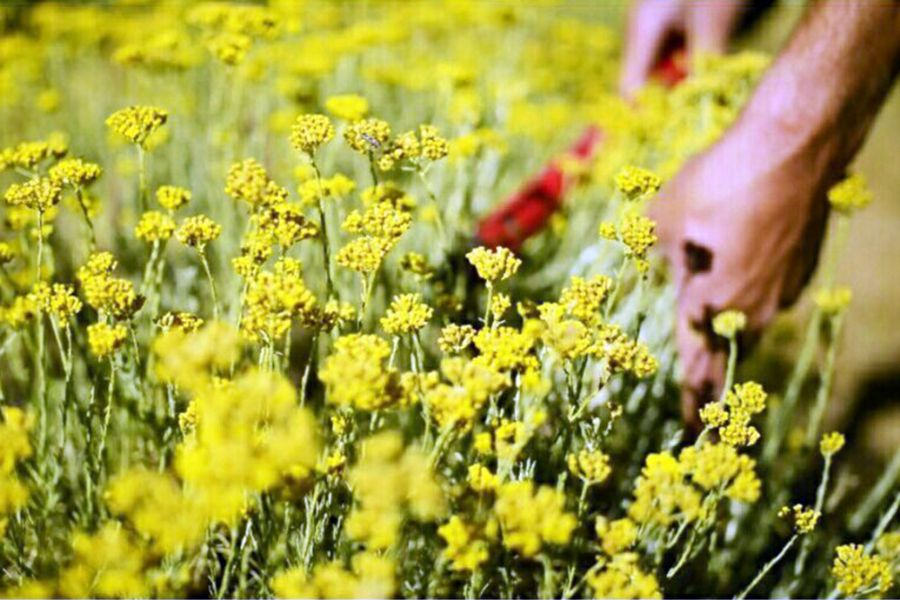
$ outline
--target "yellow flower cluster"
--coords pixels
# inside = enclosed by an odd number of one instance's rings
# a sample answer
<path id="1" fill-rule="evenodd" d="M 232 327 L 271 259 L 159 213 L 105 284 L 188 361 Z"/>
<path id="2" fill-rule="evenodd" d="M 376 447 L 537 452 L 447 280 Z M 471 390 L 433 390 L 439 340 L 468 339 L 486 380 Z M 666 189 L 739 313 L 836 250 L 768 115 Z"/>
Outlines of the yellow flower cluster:
<path id="1" fill-rule="evenodd" d="M 286 251 L 300 241 L 317 237 L 320 233 L 319 226 L 305 217 L 299 205 L 286 202 L 261 209 L 251 217 L 251 223 L 256 226 L 258 241 L 268 242 L 265 237 L 275 241 Z M 245 236 L 245 243 L 252 243 L 252 236 Z"/>
<path id="2" fill-rule="evenodd" d="M 137 542 L 121 527 L 113 523 L 108 523 L 95 533 L 80 532 L 75 534 L 72 541 L 73 557 L 72 563 L 59 574 L 59 594 L 64 597 L 143 597 L 148 595 L 150 589 L 144 575 L 145 566 L 149 559 Z"/>
<path id="3" fill-rule="evenodd" d="M 249 341 L 261 341 L 269 345 L 281 339 L 287 334 L 294 320 L 299 319 L 307 323 L 314 323 L 316 319 L 316 299 L 303 280 L 299 260 L 283 257 L 276 262 L 272 271 L 260 271 L 248 279 L 244 304 L 244 312 L 241 322 L 241 332 Z"/>
<path id="4" fill-rule="evenodd" d="M 875 593 L 884 593 L 891 589 L 893 582 L 893 577 L 890 565 L 882 557 L 869 555 L 861 545 L 855 544 L 848 544 L 837 547 L 831 571 L 837 582 L 837 589 L 846 597 L 860 597 Z"/>
<path id="5" fill-rule="evenodd" d="M 392 301 L 385 315 L 380 321 L 383 329 L 390 335 L 398 336 L 416 332 L 426 326 L 434 311 L 429 306 L 421 302 L 419 294 L 403 294 L 395 297 Z"/>
<path id="6" fill-rule="evenodd" d="M 8 521 L 8 515 L 14 513 L 23 507 L 28 499 L 29 493 L 26 487 L 18 478 L 15 472 L 16 464 L 32 455 L 32 449 L 29 438 L 29 431 L 33 424 L 33 419 L 19 408 L 4 406 L 0 411 L 1 418 L 0 423 L 0 459 L 0 538 L 4 535 Z"/>
<path id="7" fill-rule="evenodd" d="M 830 317 L 838 315 L 844 312 L 852 301 L 852 292 L 848 287 L 842 286 L 821 289 L 816 291 L 813 297 L 815 304 L 822 313 Z"/>
<path id="8" fill-rule="evenodd" d="M 718 429 L 720 439 L 727 444 L 734 446 L 750 446 L 755 444 L 760 436 L 759 431 L 749 423 L 754 415 L 761 413 L 766 407 L 767 394 L 760 384 L 751 381 L 737 384 L 727 392 L 724 400 L 708 404 L 701 409 L 700 418 L 709 429 Z"/>
<path id="9" fill-rule="evenodd" d="M 108 314 L 117 319 L 128 319 L 143 306 L 144 299 L 136 293 L 133 285 L 130 281 L 112 276 L 112 272 L 117 266 L 117 262 L 110 252 L 96 252 L 89 256 L 88 261 L 77 270 L 77 278 L 80 282 L 82 291 L 88 304 L 102 314 Z"/>
<path id="10" fill-rule="evenodd" d="M 191 191 L 177 186 L 167 185 L 159 187 L 156 192 L 156 199 L 159 204 L 170 212 L 176 211 L 189 203 L 192 197 Z"/>
<path id="11" fill-rule="evenodd" d="M 427 455 L 416 447 L 404 448 L 402 437 L 395 431 L 376 434 L 364 442 L 362 457 L 348 474 L 348 481 L 352 488 L 357 505 L 347 518 L 346 529 L 350 537 L 366 545 L 368 549 L 381 550 L 393 547 L 399 537 L 399 530 L 406 514 L 419 521 L 430 522 L 440 518 L 446 510 L 446 501 L 440 485 L 433 474 Z"/>
<path id="12" fill-rule="evenodd" d="M 345 231 L 359 235 L 338 251 L 336 258 L 337 263 L 351 270 L 364 274 L 369 274 L 378 270 L 386 254 L 398 243 L 400 238 L 411 226 L 411 217 L 408 212 L 398 208 L 388 201 L 383 201 L 371 205 L 362 213 L 355 211 L 350 212 L 341 226 Z"/>
<path id="13" fill-rule="evenodd" d="M 845 444 L 845 436 L 839 432 L 831 432 L 823 435 L 821 439 L 819 448 L 822 455 L 826 457 L 832 456 L 841 450 Z"/>
<path id="14" fill-rule="evenodd" d="M 622 168 L 615 177 L 615 185 L 617 190 L 628 200 L 633 201 L 645 199 L 649 198 L 657 192 L 661 185 L 661 180 L 659 176 L 648 170 L 630 165 Z"/>
<path id="15" fill-rule="evenodd" d="M 610 460 L 609 456 L 598 450 L 593 451 L 587 450 L 582 450 L 577 453 L 567 455 L 567 463 L 569 471 L 574 475 L 590 483 L 600 483 L 606 480 L 611 473 Z"/>
<path id="16" fill-rule="evenodd" d="M 191 403 L 195 424 L 193 430 L 177 448 L 174 464 L 177 475 L 182 479 L 187 494 L 196 495 L 187 506 L 196 506 L 202 511 L 198 518 L 204 523 L 220 522 L 233 525 L 247 507 L 248 494 L 265 492 L 285 481 L 287 477 L 297 478 L 309 475 L 316 465 L 319 448 L 316 424 L 312 415 L 298 404 L 295 388 L 283 374 L 250 369 L 231 381 L 214 384 L 211 380 L 201 387 Z M 154 506 L 158 518 L 162 518 L 164 506 Z"/>
<path id="17" fill-rule="evenodd" d="M 48 175 L 51 180 L 61 185 L 68 185 L 77 188 L 88 186 L 99 178 L 103 172 L 99 165 L 85 161 L 79 158 L 65 158 L 49 168 Z"/>
<path id="18" fill-rule="evenodd" d="M 509 386 L 510 378 L 479 362 L 468 361 L 460 358 L 451 358 L 441 361 L 441 372 L 448 382 L 436 385 L 426 393 L 425 402 L 429 406 L 430 415 L 441 428 L 454 427 L 469 429 L 485 404 L 492 395 Z"/>
<path id="19" fill-rule="evenodd" d="M 398 161 L 407 160 L 418 167 L 423 159 L 434 162 L 447 156 L 449 149 L 449 142 L 441 136 L 438 129 L 432 125 L 421 125 L 417 131 L 408 131 L 397 136 L 384 150 L 378 161 L 379 168 L 384 171 L 391 170 Z"/>
<path id="20" fill-rule="evenodd" d="M 873 195 L 864 176 L 859 173 L 854 173 L 836 184 L 829 190 L 827 195 L 829 202 L 834 209 L 843 214 L 850 214 L 866 207 L 871 203 Z"/>
<path id="21" fill-rule="evenodd" d="M 744 330 L 747 322 L 746 316 L 743 312 L 736 310 L 727 310 L 717 314 L 712 321 L 713 331 L 720 336 L 729 339 L 734 339 L 738 333 Z"/>
<path id="22" fill-rule="evenodd" d="M 521 265 L 521 261 L 508 248 L 500 247 L 492 250 L 482 247 L 471 250 L 466 256 L 467 260 L 477 270 L 479 277 L 487 282 L 491 283 L 508 279 L 514 275 Z"/>
<path id="23" fill-rule="evenodd" d="M 13 184 L 6 191 L 4 197 L 8 205 L 16 207 L 21 206 L 44 213 L 60 202 L 62 190 L 58 183 L 48 178 L 36 178 L 21 184 Z"/>
<path id="24" fill-rule="evenodd" d="M 145 147 L 148 137 L 165 124 L 168 118 L 168 112 L 161 108 L 150 106 L 132 106 L 118 110 L 110 115 L 106 121 L 107 126 L 140 147 Z"/>
<path id="25" fill-rule="evenodd" d="M 330 96 L 326 99 L 325 104 L 326 110 L 339 119 L 352 122 L 365 118 L 369 112 L 369 104 L 367 99 L 357 94 L 341 94 Z"/>
<path id="26" fill-rule="evenodd" d="M 812 508 L 804 506 L 800 504 L 796 504 L 790 507 L 784 506 L 779 511 L 778 516 L 782 518 L 790 519 L 796 532 L 802 534 L 807 534 L 814 530 L 821 516 L 821 513 Z"/>
<path id="27" fill-rule="evenodd" d="M 147 211 L 141 215 L 141 217 L 134 230 L 135 237 L 149 243 L 164 241 L 168 240 L 173 234 L 176 228 L 175 220 L 170 216 L 164 213 L 157 211 Z"/>
<path id="28" fill-rule="evenodd" d="M 354 150 L 364 155 L 369 155 L 378 153 L 384 150 L 391 134 L 390 124 L 382 120 L 374 118 L 369 118 L 351 123 L 344 130 L 344 138 L 347 144 Z"/>
<path id="29" fill-rule="evenodd" d="M 450 561 L 453 569 L 457 571 L 474 571 L 489 558 L 489 551 L 487 542 L 479 537 L 476 526 L 465 523 L 459 516 L 453 515 L 449 521 L 438 528 L 438 534 L 447 545 L 443 552 L 443 557 Z"/>
<path id="30" fill-rule="evenodd" d="M 100 322 L 88 326 L 87 331 L 90 350 L 97 358 L 104 359 L 109 357 L 124 345 L 128 333 L 126 327 L 122 325 L 110 325 L 106 323 Z"/>
<path id="31" fill-rule="evenodd" d="M 35 306 L 45 313 L 55 316 L 65 327 L 69 326 L 68 321 L 82 309 L 82 302 L 75 294 L 74 289 L 71 285 L 55 283 L 51 285 L 42 282 L 36 284 L 30 295 Z"/>
<path id="32" fill-rule="evenodd" d="M 595 522 L 595 531 L 601 542 L 601 546 L 604 552 L 610 556 L 614 556 L 632 547 L 638 539 L 638 528 L 635 522 L 629 518 L 625 517 L 611 521 L 601 515 Z"/>
<path id="33" fill-rule="evenodd" d="M 231 166 L 228 171 L 226 178 L 225 193 L 232 197 L 244 201 L 254 210 L 260 207 L 271 206 L 285 202 L 288 194 L 287 190 L 271 179 L 266 170 L 259 162 L 251 157 Z"/>
<path id="34" fill-rule="evenodd" d="M 8 147 L 0 150 L 0 171 L 16 167 L 28 170 L 32 170 L 48 159 L 60 159 L 68 153 L 67 144 L 52 140 L 22 142 L 12 147 Z"/>
<path id="35" fill-rule="evenodd" d="M 384 364 L 391 352 L 389 343 L 378 336 L 363 334 L 349 334 L 335 340 L 333 351 L 325 361 L 319 372 L 319 377 L 326 387 L 326 398 L 328 402 L 340 406 L 352 406 L 360 410 L 378 410 L 400 402 L 404 391 L 400 383 L 400 373 L 392 368 L 387 368 Z"/>
<path id="36" fill-rule="evenodd" d="M 270 585 L 276 597 L 289 599 L 294 598 L 320 598 L 337 600 L 351 598 L 385 598 L 394 596 L 396 592 L 396 565 L 392 559 L 374 552 L 360 552 L 352 556 L 350 569 L 345 568 L 339 560 L 316 565 L 310 575 L 302 566 L 283 571 L 271 579 Z"/>
<path id="37" fill-rule="evenodd" d="M 546 486 L 539 486 L 535 490 L 535 484 L 530 479 L 502 484 L 499 488 L 494 506 L 494 513 L 499 521 L 504 545 L 526 557 L 533 557 L 547 545 L 565 545 L 569 542 L 571 535 L 577 524 L 576 516 L 565 511 L 565 495 L 559 490 Z"/>
<path id="38" fill-rule="evenodd" d="M 604 559 L 599 560 L 597 564 L 588 574 L 586 580 L 596 598 L 641 598 L 654 599 L 663 597 L 656 577 L 649 573 L 642 571 L 638 563 L 638 555 L 634 553 L 620 553 L 608 560 Z"/>
<path id="39" fill-rule="evenodd" d="M 306 114 L 298 117 L 291 130 L 290 141 L 295 149 L 312 157 L 318 149 L 333 138 L 335 131 L 328 117 L 318 114 Z"/>
<path id="40" fill-rule="evenodd" d="M 442 328 L 438 343 L 441 350 L 444 354 L 458 354 L 473 344 L 475 333 L 475 329 L 470 325 L 460 325 L 451 323 Z"/>
<path id="41" fill-rule="evenodd" d="M 204 252 L 207 244 L 218 238 L 222 230 L 221 226 L 205 215 L 196 215 L 185 219 L 179 227 L 175 235 L 181 243 L 194 248 L 200 252 Z"/>

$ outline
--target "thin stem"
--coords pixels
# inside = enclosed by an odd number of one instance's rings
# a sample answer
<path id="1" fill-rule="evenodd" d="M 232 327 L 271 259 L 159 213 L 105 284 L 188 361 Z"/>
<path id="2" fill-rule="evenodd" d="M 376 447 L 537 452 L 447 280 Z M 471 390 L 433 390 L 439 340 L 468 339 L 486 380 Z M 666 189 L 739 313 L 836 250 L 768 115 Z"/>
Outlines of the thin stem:
<path id="1" fill-rule="evenodd" d="M 825 455 L 822 477 L 816 493 L 816 500 L 814 508 L 815 512 L 821 515 L 824 505 L 825 498 L 830 476 L 832 461 L 832 455 Z M 801 582 L 801 576 L 804 570 L 808 556 L 812 546 L 812 537 L 808 535 L 804 537 L 794 570 L 795 578 L 792 584 L 792 590 Z"/>
<path id="2" fill-rule="evenodd" d="M 488 281 L 487 284 L 487 296 L 485 310 L 483 319 L 485 327 L 489 327 L 490 323 L 491 307 L 493 295 L 493 286 L 492 282 Z"/>
<path id="3" fill-rule="evenodd" d="M 436 196 L 427 181 L 424 171 L 419 164 L 416 164 L 415 171 L 435 209 L 437 227 L 442 246 L 446 249 L 447 242 L 446 235 L 446 229 L 444 224 L 442 211 Z"/>
<path id="4" fill-rule="evenodd" d="M 778 554 L 765 565 L 750 583 L 740 594 L 735 597 L 735 600 L 743 600 L 752 590 L 768 573 L 786 554 L 791 548 L 798 538 L 798 534 L 794 534 L 788 541 Z"/>
<path id="5" fill-rule="evenodd" d="M 217 290 L 207 258 L 205 250 L 201 250 L 199 253 L 203 267 L 205 271 L 210 287 L 213 303 L 213 312 L 215 321 L 219 319 L 219 306 Z"/>
<path id="6" fill-rule="evenodd" d="M 139 178 L 139 205 L 142 212 L 146 212 L 147 208 L 146 187 L 146 161 L 144 148 L 139 144 L 137 145 Z"/>
<path id="7" fill-rule="evenodd" d="M 43 252 L 44 222 L 44 210 L 38 210 L 38 243 L 36 263 L 36 268 L 35 283 L 41 282 L 42 277 Z"/>
<path id="8" fill-rule="evenodd" d="M 781 407 L 777 410 L 772 410 L 769 414 L 768 430 L 773 432 L 767 439 L 762 458 L 767 462 L 771 461 L 777 454 L 780 449 L 787 431 L 788 424 L 792 422 L 792 417 L 799 399 L 801 390 L 812 363 L 817 348 L 819 344 L 821 325 L 823 314 L 817 306 L 814 311 L 807 327 L 802 348 L 789 380 Z"/>
<path id="9" fill-rule="evenodd" d="M 843 320 L 840 314 L 831 319 L 831 335 L 815 404 L 810 416 L 805 443 L 807 447 L 811 447 L 815 444 L 819 431 L 831 390 L 835 366 L 838 342 Z"/>
<path id="10" fill-rule="evenodd" d="M 84 200 L 84 195 L 81 186 L 77 186 L 75 189 L 76 196 L 76 200 L 80 208 L 85 221 L 88 227 L 90 238 L 90 248 L 92 252 L 96 247 L 96 235 L 93 223 L 89 213 L 88 208 Z"/>
<path id="11" fill-rule="evenodd" d="M 100 435 L 99 445 L 97 455 L 97 465 L 98 475 L 103 463 L 105 450 L 114 397 L 117 368 L 114 358 L 110 358 L 110 373 L 107 392 L 107 401 L 104 413 L 104 418 Z"/>
<path id="12" fill-rule="evenodd" d="M 320 172 L 315 162 L 312 159 L 311 162 L 315 175 L 317 186 L 317 195 L 318 209 L 320 220 L 320 226 L 322 237 L 322 243 L 323 257 L 326 275 L 326 297 L 330 299 L 332 297 L 334 289 L 330 256 L 330 244 L 327 227 L 325 210 L 323 200 L 323 193 Z"/>
<path id="13" fill-rule="evenodd" d="M 725 380 L 719 401 L 723 403 L 729 390 L 730 391 L 733 385 L 736 367 L 738 352 L 736 337 L 732 336 L 729 340 L 729 352 Z"/>

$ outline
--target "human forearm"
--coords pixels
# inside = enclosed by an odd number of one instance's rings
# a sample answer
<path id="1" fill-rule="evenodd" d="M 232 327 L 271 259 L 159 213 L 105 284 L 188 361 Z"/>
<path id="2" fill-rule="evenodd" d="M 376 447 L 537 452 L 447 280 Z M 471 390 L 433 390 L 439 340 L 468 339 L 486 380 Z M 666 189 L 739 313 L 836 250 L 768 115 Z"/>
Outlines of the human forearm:
<path id="1" fill-rule="evenodd" d="M 759 85 L 738 126 L 755 128 L 775 137 L 784 145 L 784 151 L 804 157 L 825 178 L 837 177 L 859 149 L 900 68 L 900 3 L 877 0 L 850 1 L 831 0 L 817 3 L 810 10 L 788 44 Z"/>

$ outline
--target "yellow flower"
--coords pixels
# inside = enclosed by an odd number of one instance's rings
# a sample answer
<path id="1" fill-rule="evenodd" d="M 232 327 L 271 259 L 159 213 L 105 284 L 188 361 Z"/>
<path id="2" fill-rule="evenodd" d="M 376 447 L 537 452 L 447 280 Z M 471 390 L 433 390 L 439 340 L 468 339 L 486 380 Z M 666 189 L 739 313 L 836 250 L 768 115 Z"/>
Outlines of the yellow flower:
<path id="1" fill-rule="evenodd" d="M 127 338 L 127 330 L 125 326 L 121 325 L 111 325 L 101 322 L 87 326 L 88 342 L 91 352 L 99 359 L 107 358 L 124 345 Z"/>
<path id="2" fill-rule="evenodd" d="M 177 239 L 182 243 L 197 249 L 198 251 L 203 252 L 207 244 L 218 238 L 221 233 L 222 227 L 205 215 L 198 215 L 186 218 L 176 232 Z"/>
<path id="3" fill-rule="evenodd" d="M 63 570 L 59 576 L 59 586 L 61 595 L 68 597 L 148 597 L 149 588 L 144 575 L 145 566 L 149 559 L 135 541 L 133 541 L 123 528 L 113 523 L 106 523 L 96 532 L 92 534 L 80 532 L 73 535 L 72 546 L 74 556 L 72 564 Z"/>
<path id="4" fill-rule="evenodd" d="M 621 553 L 616 555 L 610 560 L 601 560 L 588 574 L 586 580 L 596 598 L 649 599 L 663 598 L 654 574 L 642 572 L 638 563 L 638 555 L 634 553 Z"/>
<path id="5" fill-rule="evenodd" d="M 827 316 L 835 316 L 844 312 L 849 305 L 852 299 L 852 290 L 845 286 L 837 286 L 839 287 L 821 289 L 816 291 L 814 295 L 814 301 L 817 307 Z"/>
<path id="6" fill-rule="evenodd" d="M 577 523 L 575 516 L 565 511 L 565 495 L 560 491 L 548 486 L 541 486 L 536 490 L 533 482 L 528 480 L 503 483 L 498 489 L 494 512 L 500 522 L 504 546 L 527 557 L 533 557 L 546 545 L 564 545 L 568 543 Z"/>
<path id="7" fill-rule="evenodd" d="M 620 231 L 620 240 L 627 248 L 629 253 L 636 258 L 642 259 L 646 257 L 648 251 L 657 241 L 655 230 L 656 225 L 654 221 L 647 217 L 640 214 L 633 213 L 627 215 L 623 220 Z"/>
<path id="8" fill-rule="evenodd" d="M 615 177 L 615 181 L 616 189 L 622 193 L 626 199 L 631 201 L 648 198 L 654 194 L 659 190 L 661 184 L 661 180 L 659 176 L 648 170 L 633 166 L 625 166 Z"/>
<path id="9" fill-rule="evenodd" d="M 99 178 L 102 173 L 102 169 L 99 165 L 87 162 L 79 158 L 66 158 L 54 165 L 48 170 L 48 174 L 51 180 L 62 185 L 69 185 L 75 187 L 83 187 L 89 185 Z"/>
<path id="10" fill-rule="evenodd" d="M 319 372 L 319 377 L 326 387 L 326 399 L 329 403 L 341 406 L 353 406 L 361 410 L 375 410 L 385 408 L 399 401 L 402 393 L 399 374 L 395 369 L 385 367 L 385 362 L 390 354 L 390 346 L 387 341 L 375 335 L 357 334 L 350 334 L 338 338 L 334 343 L 334 348 L 323 364 Z"/>
<path id="11" fill-rule="evenodd" d="M 421 302 L 419 294 L 403 294 L 394 297 L 385 315 L 380 321 L 383 329 L 390 335 L 402 335 L 416 332 L 424 327 L 433 314 L 433 309 Z"/>
<path id="12" fill-rule="evenodd" d="M 869 188 L 865 177 L 861 173 L 856 173 L 851 175 L 834 185 L 828 192 L 828 199 L 832 207 L 839 212 L 845 214 L 850 214 L 867 206 L 872 202 L 873 194 Z"/>
<path id="13" fill-rule="evenodd" d="M 792 520 L 794 528 L 797 533 L 804 534 L 812 532 L 820 519 L 821 513 L 812 508 L 804 506 L 800 504 L 796 504 L 791 507 L 784 506 L 779 511 L 778 516 L 782 518 L 788 518 Z"/>
<path id="14" fill-rule="evenodd" d="M 460 325 L 451 323 L 442 328 L 440 336 L 438 340 L 438 344 L 442 352 L 446 354 L 457 354 L 461 352 L 472 344 L 476 330 L 470 325 Z"/>
<path id="15" fill-rule="evenodd" d="M 59 184 L 49 178 L 37 178 L 21 184 L 12 184 L 5 193 L 5 200 L 11 206 L 22 206 L 44 213 L 60 202 L 62 189 Z"/>
<path id="16" fill-rule="evenodd" d="M 505 280 L 513 276 L 521 265 L 521 260 L 517 258 L 509 249 L 502 247 L 492 250 L 480 246 L 469 252 L 466 256 L 468 260 L 477 270 L 479 277 L 488 282 Z"/>
<path id="17" fill-rule="evenodd" d="M 833 575 L 837 580 L 837 588 L 845 597 L 852 597 L 866 595 L 876 592 L 884 593 L 891 589 L 893 582 L 891 567 L 883 558 L 876 556 L 868 556 L 862 545 L 854 544 L 848 544 L 837 547 L 831 571 Z"/>
<path id="18" fill-rule="evenodd" d="M 736 310 L 727 310 L 717 314 L 712 321 L 712 326 L 715 333 L 720 336 L 729 339 L 733 339 L 737 334 L 745 329 L 747 321 L 746 316 L 743 312 Z"/>
<path id="19" fill-rule="evenodd" d="M 291 130 L 290 141 L 294 148 L 310 156 L 314 155 L 318 148 L 334 138 L 334 128 L 327 116 L 316 114 L 306 114 L 299 116 Z"/>
<path id="20" fill-rule="evenodd" d="M 610 556 L 614 556 L 628 549 L 637 541 L 638 531 L 637 525 L 630 519 L 626 517 L 611 521 L 601 516 L 595 521 L 595 530 L 597 535 L 601 541 L 601 545 L 605 553 Z"/>
<path id="21" fill-rule="evenodd" d="M 82 307 L 82 302 L 75 294 L 74 289 L 71 285 L 54 283 L 52 287 L 45 283 L 38 283 L 31 294 L 34 302 L 42 311 L 54 315 L 67 326 L 66 322 L 78 313 Z"/>
<path id="22" fill-rule="evenodd" d="M 494 491 L 500 483 L 499 477 L 484 465 L 476 463 L 472 465 L 468 468 L 468 473 L 467 480 L 471 488 L 478 493 L 485 492 Z"/>
<path id="23" fill-rule="evenodd" d="M 582 450 L 576 454 L 569 454 L 567 457 L 567 463 L 569 471 L 574 475 L 581 478 L 590 483 L 600 483 L 606 480 L 611 472 L 609 464 L 609 456 L 600 451 Z"/>
<path id="24" fill-rule="evenodd" d="M 839 432 L 831 432 L 823 435 L 820 442 L 820 451 L 823 456 L 832 456 L 841 450 L 845 443 L 845 436 Z"/>
<path id="25" fill-rule="evenodd" d="M 135 228 L 134 233 L 137 238 L 146 242 L 164 241 L 169 239 L 175 231 L 176 226 L 174 220 L 169 216 L 163 213 L 156 211 L 148 211 L 143 214 Z"/>
<path id="26" fill-rule="evenodd" d="M 478 539 L 474 527 L 466 524 L 459 516 L 453 515 L 448 522 L 438 528 L 438 534 L 447 544 L 442 556 L 451 561 L 453 570 L 460 571 L 474 571 L 489 558 L 488 547 L 484 540 Z"/>
<path id="27" fill-rule="evenodd" d="M 159 187 L 156 192 L 156 197 L 157 201 L 161 206 L 169 211 L 175 211 L 189 203 L 192 197 L 191 191 L 180 187 L 168 185 L 164 185 Z"/>
<path id="28" fill-rule="evenodd" d="M 167 122 L 168 112 L 161 108 L 149 106 L 131 106 L 115 112 L 107 118 L 106 124 L 113 130 L 139 146 L 146 147 L 147 138 Z"/>
<path id="29" fill-rule="evenodd" d="M 344 138 L 347 144 L 354 150 L 362 154 L 367 155 L 382 151 L 389 139 L 391 134 L 391 130 L 389 124 L 383 120 L 371 118 L 350 123 L 344 131 Z"/>
<path id="30" fill-rule="evenodd" d="M 366 117 L 369 111 L 369 104 L 365 97 L 355 94 L 342 94 L 328 97 L 325 102 L 325 109 L 337 118 L 352 122 L 357 121 Z"/>

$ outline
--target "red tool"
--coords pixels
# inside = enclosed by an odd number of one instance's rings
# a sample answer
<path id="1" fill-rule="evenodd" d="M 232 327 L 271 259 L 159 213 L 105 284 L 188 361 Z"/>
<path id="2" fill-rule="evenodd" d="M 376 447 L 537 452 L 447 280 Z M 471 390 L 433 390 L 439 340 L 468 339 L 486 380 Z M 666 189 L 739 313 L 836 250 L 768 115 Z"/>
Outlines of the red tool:
<path id="1" fill-rule="evenodd" d="M 518 250 L 527 239 L 543 229 L 554 212 L 561 206 L 566 192 L 573 182 L 571 177 L 566 175 L 560 163 L 555 160 L 549 163 L 540 174 L 508 199 L 505 203 L 482 219 L 478 226 L 477 243 L 489 247 L 504 246 L 514 251 Z M 678 44 L 658 63 L 652 75 L 668 88 L 674 86 L 686 77 L 686 55 L 682 44 Z M 604 133 L 593 125 L 585 130 L 579 139 L 567 152 L 567 157 L 586 164 L 596 155 Z"/>

